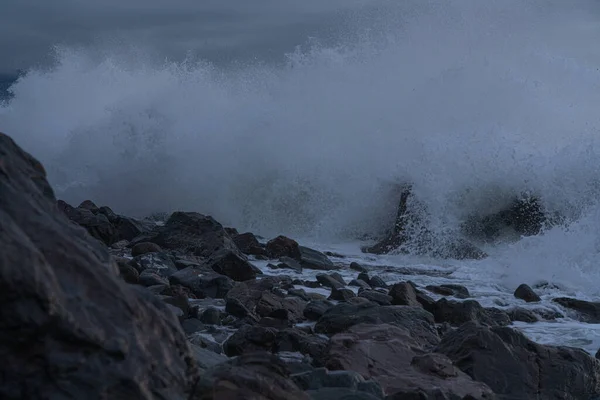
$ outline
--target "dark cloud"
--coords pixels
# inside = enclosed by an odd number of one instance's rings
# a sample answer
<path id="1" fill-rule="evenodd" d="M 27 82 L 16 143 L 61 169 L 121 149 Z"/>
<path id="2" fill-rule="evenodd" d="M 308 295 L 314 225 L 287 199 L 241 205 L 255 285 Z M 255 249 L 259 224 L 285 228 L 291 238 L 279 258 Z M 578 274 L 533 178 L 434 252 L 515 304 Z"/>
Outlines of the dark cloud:
<path id="1" fill-rule="evenodd" d="M 172 57 L 180 57 L 190 50 L 210 56 L 233 54 L 239 52 L 247 54 L 289 50 L 312 34 L 331 31 L 332 23 L 340 12 L 359 9 L 378 2 L 374 0 L 308 0 L 298 1 L 270 0 L 106 0 L 95 2 L 84 0 L 3 0 L 0 15 L 0 73 L 47 61 L 53 44 L 62 44 L 72 46 L 91 46 L 99 42 L 118 40 L 151 47 L 161 54 Z"/>

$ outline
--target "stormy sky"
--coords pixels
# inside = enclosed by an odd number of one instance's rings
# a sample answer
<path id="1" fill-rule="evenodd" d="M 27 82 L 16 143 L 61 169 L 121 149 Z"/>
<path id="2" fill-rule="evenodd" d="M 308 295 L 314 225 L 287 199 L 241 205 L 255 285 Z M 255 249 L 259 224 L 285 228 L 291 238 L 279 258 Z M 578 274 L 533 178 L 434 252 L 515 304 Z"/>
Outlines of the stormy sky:
<path id="1" fill-rule="evenodd" d="M 296 44 L 301 44 L 311 35 L 328 36 L 337 28 L 336 23 L 342 13 L 362 11 L 369 6 L 383 1 L 369 0 L 251 0 L 64 0 L 2 0 L 0 7 L 0 73 L 6 73 L 48 61 L 52 46 L 57 44 L 88 47 L 118 43 L 146 47 L 159 54 L 173 58 L 181 57 L 189 51 L 208 57 L 267 56 L 291 50 Z"/>

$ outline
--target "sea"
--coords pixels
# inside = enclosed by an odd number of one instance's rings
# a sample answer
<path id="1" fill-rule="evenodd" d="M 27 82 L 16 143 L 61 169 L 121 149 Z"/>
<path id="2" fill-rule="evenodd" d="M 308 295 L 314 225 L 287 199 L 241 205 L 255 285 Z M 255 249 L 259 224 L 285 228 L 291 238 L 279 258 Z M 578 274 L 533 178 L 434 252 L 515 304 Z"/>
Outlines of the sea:
<path id="1" fill-rule="evenodd" d="M 251 37 L 223 40 L 223 51 L 191 49 L 185 57 L 158 57 L 143 45 L 54 46 L 52 63 L 33 67 L 0 81 L 0 130 L 11 135 L 20 145 L 44 163 L 57 197 L 74 204 L 89 198 L 122 214 L 141 217 L 157 212 L 188 210 L 211 215 L 224 224 L 269 238 L 283 233 L 310 247 L 340 255 L 339 262 L 357 262 L 379 269 L 389 283 L 410 279 L 419 285 L 452 283 L 464 285 L 482 306 L 540 308 L 559 311 L 565 316 L 551 322 L 515 323 L 515 327 L 539 343 L 580 347 L 593 354 L 600 348 L 600 324 L 583 323 L 550 300 L 565 296 L 600 302 L 600 8 L 597 2 L 580 0 L 483 0 L 361 1 L 323 5 L 310 1 L 310 13 L 278 6 L 279 27 L 261 31 L 255 20 L 238 20 L 253 27 Z M 500 211 L 522 192 L 536 196 L 546 213 L 560 216 L 560 223 L 544 228 L 538 235 L 524 237 L 508 232 L 491 242 L 478 243 L 490 256 L 474 261 L 439 259 L 427 254 L 365 255 L 360 248 L 381 238 L 393 223 L 398 203 L 398 185 L 410 183 L 418 203 L 411 212 L 423 214 L 421 229 L 441 237 L 460 236 L 464 221 Z M 522 282 L 533 286 L 543 299 L 539 305 L 526 304 L 512 295 Z M 301 33 L 289 34 L 305 18 Z M 225 24 L 220 28 L 224 35 L 232 26 Z M 283 23 L 293 15 L 296 25 Z"/>

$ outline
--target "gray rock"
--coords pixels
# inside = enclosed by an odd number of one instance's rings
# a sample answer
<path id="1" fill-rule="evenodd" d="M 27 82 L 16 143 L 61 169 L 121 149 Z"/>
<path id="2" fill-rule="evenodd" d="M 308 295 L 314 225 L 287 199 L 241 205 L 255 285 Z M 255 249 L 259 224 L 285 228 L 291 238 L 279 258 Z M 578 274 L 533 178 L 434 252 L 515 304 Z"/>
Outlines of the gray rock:
<path id="1" fill-rule="evenodd" d="M 162 250 L 160 246 L 154 243 L 148 242 L 140 242 L 142 243 L 138 243 L 132 247 L 131 253 L 133 257 L 135 257 L 149 253 L 155 253 L 162 252 Z"/>
<path id="2" fill-rule="evenodd" d="M 392 298 L 392 305 L 404 305 L 416 307 L 422 307 L 421 303 L 417 299 L 417 294 L 413 286 L 406 282 L 403 282 L 392 285 L 390 289 L 389 294 Z"/>
<path id="3" fill-rule="evenodd" d="M 219 274 L 227 276 L 236 281 L 245 281 L 255 279 L 257 275 L 257 273 L 253 265 L 248 262 L 247 258 L 238 252 L 227 249 L 222 249 L 212 254 L 207 263 L 205 264 Z"/>
<path id="4" fill-rule="evenodd" d="M 372 290 L 359 290 L 359 296 L 367 299 L 372 302 L 376 303 L 380 305 L 392 305 L 392 297 L 384 293 Z"/>
<path id="5" fill-rule="evenodd" d="M 600 362 L 580 349 L 539 345 L 528 339 L 521 332 L 505 327 L 487 327 L 471 322 L 463 325 L 455 331 L 445 335 L 436 351 L 446 354 L 456 365 L 474 379 L 485 383 L 501 398 L 520 400 L 533 399 L 564 399 L 568 400 L 587 399 L 594 394 L 600 393 Z"/>
<path id="6" fill-rule="evenodd" d="M 541 298 L 535 293 L 531 287 L 525 284 L 522 284 L 515 290 L 514 295 L 515 297 L 523 300 L 527 302 L 537 302 L 541 301 Z"/>
<path id="7" fill-rule="evenodd" d="M 410 330 L 413 334 L 421 340 L 430 345 L 436 345 L 439 340 L 432 315 L 421 308 L 405 306 L 377 306 L 372 304 L 354 305 L 341 303 L 328 310 L 319 320 L 315 327 L 315 331 L 319 333 L 335 334 L 344 331 L 357 324 L 390 324 L 400 326 Z"/>
<path id="8" fill-rule="evenodd" d="M 371 286 L 366 282 L 360 279 L 354 279 L 347 285 L 361 288 L 366 289 L 371 289 Z"/>
<path id="9" fill-rule="evenodd" d="M 473 300 L 459 301 L 449 300 L 442 298 L 436 302 L 434 313 L 435 319 L 437 323 L 447 322 L 453 325 L 457 326 L 470 321 L 474 321 L 491 326 L 503 326 L 510 325 L 511 321 L 508 315 L 504 312 L 498 309 L 490 308 L 484 308 L 477 302 Z"/>
<path id="10" fill-rule="evenodd" d="M 426 289 L 432 292 L 442 296 L 452 296 L 461 299 L 465 299 L 470 297 L 470 294 L 467 288 L 461 285 L 449 284 L 444 284 L 436 286 L 432 285 L 426 286 Z"/>
<path id="11" fill-rule="evenodd" d="M 351 269 L 355 271 L 362 272 L 368 272 L 368 270 L 357 262 L 352 262 L 349 267 Z"/>
<path id="12" fill-rule="evenodd" d="M 19 147 L 7 136 L 0 134 L 0 280 L 2 303 L 0 310 L 0 352 L 4 361 L 0 367 L 0 399 L 84 399 L 97 397 L 150 399 L 163 398 L 166 391 L 174 398 L 183 398 L 195 379 L 192 363 L 185 362 L 192 359 L 184 334 L 177 319 L 165 304 L 143 288 L 127 284 L 118 276 L 119 272 L 106 247 L 81 227 L 71 222 L 60 211 L 42 165 Z"/>
<path id="13" fill-rule="evenodd" d="M 303 315 L 308 319 L 314 321 L 318 320 L 326 311 L 333 307 L 333 305 L 331 302 L 324 300 L 315 300 L 317 301 L 312 301 L 308 303 L 303 311 Z"/>
<path id="14" fill-rule="evenodd" d="M 175 273 L 169 277 L 170 285 L 180 285 L 190 289 L 195 296 L 201 298 L 207 297 L 216 298 L 224 298 L 234 285 L 232 279 L 226 276 L 218 274 L 211 269 L 204 267 L 189 267 Z"/>
<path id="15" fill-rule="evenodd" d="M 600 323 L 600 302 L 591 302 L 570 298 L 557 298 L 552 301 L 568 309 L 575 311 L 580 318 L 582 322 L 595 323 Z"/>
<path id="16" fill-rule="evenodd" d="M 380 383 L 387 395 L 419 391 L 426 395 L 432 396 L 438 389 L 445 397 L 433 397 L 436 398 L 455 398 L 460 399 L 468 395 L 481 400 L 491 398 L 492 392 L 485 384 L 474 381 L 452 364 L 451 360 L 441 354 L 424 353 L 430 345 L 419 336 L 419 327 L 408 324 L 404 327 L 385 324 L 377 325 L 360 324 L 352 327 L 346 332 L 337 334 L 332 337 L 323 357 L 323 363 L 329 370 L 348 370 L 356 372 L 366 379 L 373 379 Z"/>
<path id="17" fill-rule="evenodd" d="M 322 274 L 317 274 L 316 278 L 319 283 L 324 286 L 327 287 L 334 289 L 340 289 L 344 287 L 346 283 L 342 283 L 338 280 L 331 276 L 330 275 L 321 273 Z"/>
<path id="18" fill-rule="evenodd" d="M 332 288 L 331 293 L 328 299 L 338 301 L 342 301 L 346 302 L 351 300 L 356 297 L 356 294 L 350 289 L 342 288 L 338 289 Z"/>
<path id="19" fill-rule="evenodd" d="M 141 273 L 147 269 L 149 269 L 153 272 L 163 277 L 169 277 L 178 271 L 172 259 L 169 254 L 163 252 L 159 253 L 148 253 L 136 257 L 132 260 L 132 264 L 135 265 L 139 272 Z"/>
<path id="20" fill-rule="evenodd" d="M 330 270 L 339 269 L 326 255 L 322 253 L 312 249 L 302 246 L 299 247 L 300 253 L 299 261 L 303 269 L 327 270 L 326 271 Z"/>
<path id="21" fill-rule="evenodd" d="M 209 369 L 225 362 L 228 360 L 224 355 L 218 354 L 212 351 L 190 343 L 190 348 L 195 361 L 197 365 L 201 372 L 204 372 Z"/>
<path id="22" fill-rule="evenodd" d="M 532 323 L 539 321 L 539 319 L 535 313 L 527 309 L 519 307 L 514 307 L 507 311 L 511 321 L 519 321 L 523 322 Z"/>
<path id="23" fill-rule="evenodd" d="M 155 270 L 145 269 L 139 276 L 139 284 L 147 287 L 152 286 L 158 285 L 162 285 L 169 286 L 169 281 L 165 278 L 161 276 Z"/>

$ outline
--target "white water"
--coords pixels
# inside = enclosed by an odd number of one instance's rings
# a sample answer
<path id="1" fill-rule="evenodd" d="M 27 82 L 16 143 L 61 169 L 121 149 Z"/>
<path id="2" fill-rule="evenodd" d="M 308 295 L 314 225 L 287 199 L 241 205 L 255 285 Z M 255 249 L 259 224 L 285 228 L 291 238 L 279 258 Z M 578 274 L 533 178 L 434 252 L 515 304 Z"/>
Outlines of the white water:
<path id="1" fill-rule="evenodd" d="M 196 61 L 155 63 L 139 52 L 130 53 L 58 48 L 53 68 L 32 70 L 13 87 L 14 99 L 0 110 L 0 127 L 45 164 L 58 196 L 74 203 L 89 198 L 129 215 L 176 209 L 194 209 L 214 216 L 225 224 L 269 236 L 281 233 L 332 246 L 354 242 L 361 234 L 380 235 L 392 222 L 397 201 L 392 184 L 409 180 L 430 213 L 429 228 L 438 232 L 452 231 L 468 214 L 492 212 L 502 207 L 515 194 L 527 189 L 541 196 L 545 207 L 565 214 L 573 222 L 536 237 L 486 248 L 491 257 L 479 262 L 447 262 L 456 270 L 451 277 L 469 288 L 487 306 L 496 299 L 513 304 L 512 292 L 518 284 L 547 281 L 560 284 L 562 289 L 546 296 L 567 295 L 591 299 L 600 298 L 600 235 L 598 198 L 600 175 L 598 140 L 600 121 L 600 12 L 592 1 L 530 0 L 526 1 L 434 0 L 382 4 L 377 18 L 356 16 L 347 24 L 355 31 L 339 38 L 337 47 L 312 45 L 289 54 L 283 64 L 242 64 L 226 67 Z M 578 344 L 591 351 L 599 346 L 598 327 L 572 322 L 524 329 L 541 342 Z M 391 256 L 386 262 L 396 265 L 416 262 L 405 257 Z M 354 245 L 349 252 L 366 262 Z M 434 268 L 439 261 L 419 260 Z"/>

